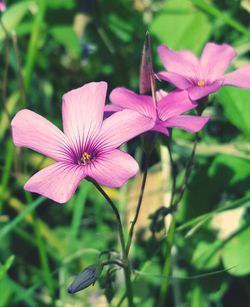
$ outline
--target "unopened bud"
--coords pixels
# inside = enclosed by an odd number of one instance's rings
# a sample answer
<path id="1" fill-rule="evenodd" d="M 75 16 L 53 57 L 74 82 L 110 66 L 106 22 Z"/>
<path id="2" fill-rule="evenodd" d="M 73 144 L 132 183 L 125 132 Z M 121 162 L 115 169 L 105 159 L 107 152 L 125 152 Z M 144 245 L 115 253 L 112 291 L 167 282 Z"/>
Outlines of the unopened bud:
<path id="1" fill-rule="evenodd" d="M 67 289 L 68 293 L 73 294 L 90 286 L 90 285 L 94 285 L 100 274 L 100 270 L 101 271 L 99 266 L 93 266 L 95 265 L 87 267 L 83 272 L 82 272 L 78 275 Z"/>
<path id="2" fill-rule="evenodd" d="M 145 36 L 145 38 L 142 55 L 141 61 L 140 72 L 140 94 L 144 95 L 147 94 L 155 94 L 152 92 L 155 92 L 154 77 L 152 62 L 151 46 L 150 37 L 149 33 L 147 32 Z"/>

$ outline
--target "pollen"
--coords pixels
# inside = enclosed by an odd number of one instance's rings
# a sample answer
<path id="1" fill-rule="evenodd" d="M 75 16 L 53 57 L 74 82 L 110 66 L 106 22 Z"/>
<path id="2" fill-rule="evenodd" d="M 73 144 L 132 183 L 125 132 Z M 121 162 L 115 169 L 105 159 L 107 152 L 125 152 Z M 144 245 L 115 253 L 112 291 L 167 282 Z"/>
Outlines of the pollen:
<path id="1" fill-rule="evenodd" d="M 91 155 L 89 153 L 85 152 L 82 154 L 82 156 L 80 160 L 82 165 L 85 165 L 89 163 L 90 161 L 91 163 Z"/>
<path id="2" fill-rule="evenodd" d="M 205 85 L 205 81 L 203 80 L 199 80 L 197 83 L 198 86 L 204 86 Z"/>

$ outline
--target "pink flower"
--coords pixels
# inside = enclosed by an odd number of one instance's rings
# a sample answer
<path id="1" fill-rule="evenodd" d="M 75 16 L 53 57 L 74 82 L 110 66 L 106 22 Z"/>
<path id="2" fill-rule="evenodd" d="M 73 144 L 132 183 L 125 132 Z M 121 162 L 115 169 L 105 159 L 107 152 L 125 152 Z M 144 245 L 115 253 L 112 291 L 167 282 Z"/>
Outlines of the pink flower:
<path id="1" fill-rule="evenodd" d="M 0 0 L 0 11 L 2 12 L 6 10 L 6 6 L 3 0 Z"/>
<path id="2" fill-rule="evenodd" d="M 140 114 L 144 115 L 145 118 L 150 118 L 154 121 L 154 125 L 151 130 L 160 132 L 168 136 L 169 135 L 168 128 L 177 127 L 192 132 L 196 132 L 202 129 L 207 122 L 209 118 L 205 116 L 199 116 L 181 115 L 181 114 L 194 108 L 198 105 L 191 101 L 188 95 L 187 91 L 177 91 L 167 94 L 166 92 L 162 91 L 157 92 L 157 105 L 155 105 L 152 97 L 150 96 L 137 94 L 125 88 L 115 88 L 110 95 L 110 99 L 113 104 L 105 106 L 105 111 L 110 112 L 118 111 L 128 109 L 136 111 Z"/>
<path id="3" fill-rule="evenodd" d="M 204 48 L 199 60 L 194 54 L 189 51 L 185 50 L 175 52 L 164 45 L 159 45 L 158 52 L 161 60 L 167 71 L 164 71 L 157 74 L 159 78 L 167 81 L 174 85 L 179 89 L 183 89 L 188 90 L 189 95 L 192 100 L 196 100 L 206 96 L 211 93 L 216 92 L 222 85 L 229 85 L 244 88 L 250 88 L 250 64 L 231 73 L 224 74 L 225 71 L 229 66 L 231 62 L 236 55 L 235 49 L 226 44 L 219 45 L 214 43 L 207 43 Z"/>
<path id="4" fill-rule="evenodd" d="M 25 190 L 43 195 L 57 202 L 62 203 L 67 202 L 75 191 L 81 180 L 88 176 L 92 178 L 99 183 L 111 187 L 120 187 L 130 178 L 136 174 L 138 170 L 137 162 L 128 154 L 117 149 L 121 144 L 152 127 L 153 123 L 151 119 L 142 116 L 134 111 L 128 110 L 114 114 L 107 119 L 103 121 L 104 106 L 107 87 L 106 82 L 93 82 L 66 93 L 63 97 L 62 115 L 64 133 L 50 122 L 41 116 L 29 110 L 25 109 L 17 113 L 11 123 L 14 143 L 19 147 L 26 147 L 39 152 L 55 160 L 55 163 L 43 169 L 31 177 L 24 186 Z"/>

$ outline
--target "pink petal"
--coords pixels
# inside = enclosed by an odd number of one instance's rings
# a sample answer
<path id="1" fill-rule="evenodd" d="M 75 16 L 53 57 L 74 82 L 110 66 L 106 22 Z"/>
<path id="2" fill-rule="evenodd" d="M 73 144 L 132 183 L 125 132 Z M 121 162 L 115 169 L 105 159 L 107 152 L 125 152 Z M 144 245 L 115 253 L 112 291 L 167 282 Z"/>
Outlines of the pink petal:
<path id="1" fill-rule="evenodd" d="M 209 119 L 209 117 L 205 116 L 198 116 L 180 115 L 182 116 L 178 116 L 171 118 L 164 122 L 164 125 L 169 128 L 171 127 L 175 127 L 188 131 L 193 132 L 197 132 L 201 130 L 208 121 Z"/>
<path id="2" fill-rule="evenodd" d="M 156 91 L 156 96 L 157 102 L 161 100 L 163 97 L 167 96 L 168 92 L 165 91 L 161 89 Z"/>
<path id="3" fill-rule="evenodd" d="M 98 132 L 102 124 L 105 100 L 107 88 L 107 82 L 92 82 L 85 85 L 80 88 L 73 90 L 67 93 L 63 97 L 63 105 L 62 110 L 64 131 L 71 141 L 73 145 L 77 148 L 80 146 L 84 147 L 83 143 L 88 141 L 90 137 Z"/>
<path id="4" fill-rule="evenodd" d="M 177 92 L 172 92 L 170 93 L 161 100 L 158 103 L 158 112 L 159 118 L 163 121 L 167 120 L 167 119 L 177 115 L 179 115 L 183 113 L 196 107 L 198 105 L 191 101 L 190 99 L 187 91 L 175 91 Z"/>
<path id="5" fill-rule="evenodd" d="M 169 136 L 169 132 L 166 127 L 165 128 L 163 124 L 157 124 L 150 130 L 154 131 L 164 134 L 164 135 Z"/>
<path id="6" fill-rule="evenodd" d="M 92 178 L 100 184 L 110 187 L 119 187 L 128 181 L 131 177 L 135 176 L 139 168 L 137 162 L 128 154 L 116 149 L 105 153 L 100 156 L 94 163 L 89 164 L 87 170 L 88 176 Z"/>
<path id="7" fill-rule="evenodd" d="M 175 52 L 170 49 L 166 46 L 161 44 L 158 48 L 158 53 L 162 62 L 164 66 L 169 72 L 173 72 L 180 75 L 188 77 L 193 78 L 197 75 L 197 71 L 199 70 L 199 62 L 197 58 L 194 54 L 189 51 L 185 50 Z"/>
<path id="8" fill-rule="evenodd" d="M 59 203 L 64 203 L 68 201 L 71 197 L 75 191 L 80 182 L 86 175 L 84 171 L 84 167 L 76 165 L 58 162 L 47 167 L 43 169 L 31 177 L 26 183 L 24 189 L 28 191 L 40 194 L 53 200 Z"/>
<path id="9" fill-rule="evenodd" d="M 104 107 L 104 111 L 107 112 L 115 112 L 123 110 L 123 108 L 115 105 L 110 104 L 112 105 L 105 105 Z"/>
<path id="10" fill-rule="evenodd" d="M 246 66 L 241 68 L 231 73 L 224 75 L 224 80 L 223 85 L 229 85 L 236 86 L 242 88 L 250 88 L 250 65 L 248 65 Z"/>
<path id="11" fill-rule="evenodd" d="M 236 50 L 229 45 L 225 44 L 220 45 L 213 43 L 207 43 L 202 53 L 200 61 L 202 71 L 202 75 L 204 79 L 212 82 L 221 77 L 230 64 L 232 60 L 236 55 Z"/>
<path id="12" fill-rule="evenodd" d="M 3 0 L 1 0 L 0 3 L 0 11 L 3 12 L 6 10 L 6 6 Z"/>
<path id="13" fill-rule="evenodd" d="M 18 147 L 24 147 L 32 149 L 41 153 L 57 161 L 67 161 L 70 159 L 69 156 L 68 141 L 66 136 L 54 125 L 43 117 L 29 110 L 25 109 L 18 112 L 11 122 L 13 142 Z"/>
<path id="14" fill-rule="evenodd" d="M 116 88 L 111 92 L 110 97 L 111 102 L 115 105 L 123 108 L 124 109 L 129 109 L 134 110 L 148 117 L 154 118 L 155 120 L 156 116 L 156 113 L 155 108 L 152 97 L 150 96 L 143 95 L 139 95 L 125 88 Z"/>
<path id="15" fill-rule="evenodd" d="M 162 71 L 164 72 L 159 72 L 157 75 L 158 78 L 166 81 L 172 84 L 178 88 L 179 89 L 186 89 L 193 85 L 194 83 L 193 79 L 190 78 L 176 73 L 170 72 L 166 72 Z"/>
<path id="16" fill-rule="evenodd" d="M 189 97 L 193 100 L 197 100 L 219 90 L 219 88 L 223 85 L 223 81 L 221 80 L 217 80 L 211 84 L 202 86 L 194 86 L 188 89 Z"/>
<path id="17" fill-rule="evenodd" d="M 95 141 L 96 150 L 97 148 L 103 151 L 112 150 L 118 147 L 125 142 L 146 131 L 150 130 L 154 125 L 154 120 L 131 110 L 123 110 L 112 115 L 108 118 L 104 120 L 100 133 Z"/>

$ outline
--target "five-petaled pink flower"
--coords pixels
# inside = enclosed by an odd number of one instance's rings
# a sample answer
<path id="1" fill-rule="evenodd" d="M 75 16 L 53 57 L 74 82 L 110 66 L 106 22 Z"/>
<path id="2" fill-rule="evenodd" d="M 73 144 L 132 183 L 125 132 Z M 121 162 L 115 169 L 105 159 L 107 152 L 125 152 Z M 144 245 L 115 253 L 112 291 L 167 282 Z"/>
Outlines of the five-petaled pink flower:
<path id="1" fill-rule="evenodd" d="M 2 0 L 0 0 L 0 11 L 2 12 L 6 10 L 6 6 L 4 1 Z"/>
<path id="2" fill-rule="evenodd" d="M 55 160 L 55 163 L 43 169 L 31 177 L 26 183 L 24 187 L 27 191 L 34 192 L 45 196 L 57 202 L 62 203 L 68 201 L 83 178 L 90 177 L 99 183 L 111 187 L 120 187 L 130 178 L 136 174 L 138 170 L 138 164 L 130 155 L 118 149 L 121 144 L 151 128 L 154 124 L 152 120 L 130 110 L 126 110 L 115 114 L 103 121 L 103 115 L 107 86 L 106 82 L 92 82 L 80 88 L 70 91 L 63 96 L 63 104 L 62 108 L 63 126 L 64 133 L 50 122 L 41 116 L 27 109 L 19 111 L 11 122 L 12 128 L 13 139 L 16 146 L 30 148 L 43 154 Z"/>
<path id="3" fill-rule="evenodd" d="M 157 91 L 157 99 L 158 101 L 155 105 L 153 98 L 147 95 L 139 95 L 125 88 L 116 88 L 111 92 L 110 97 L 112 104 L 105 106 L 105 112 L 111 112 L 120 111 L 126 109 L 134 110 L 143 115 L 147 118 L 151 118 L 154 122 L 154 125 L 151 130 L 159 132 L 169 136 L 168 128 L 177 127 L 192 132 L 196 132 L 202 129 L 210 117 L 204 116 L 181 115 L 181 114 L 194 108 L 198 105 L 195 102 L 191 101 L 188 95 L 187 91 L 175 91 L 168 94 L 163 91 Z"/>
<path id="4" fill-rule="evenodd" d="M 196 100 L 206 96 L 211 93 L 216 92 L 222 85 L 229 85 L 244 88 L 250 88 L 250 65 L 246 66 L 228 74 L 224 74 L 231 62 L 236 55 L 235 49 L 226 44 L 219 45 L 214 43 L 207 43 L 204 48 L 199 60 L 192 52 L 185 50 L 175 52 L 164 45 L 159 45 L 158 52 L 161 60 L 167 71 L 163 71 L 157 74 L 158 78 L 168 81 L 179 89 L 183 89 L 188 90 L 189 95 L 192 100 Z"/>

